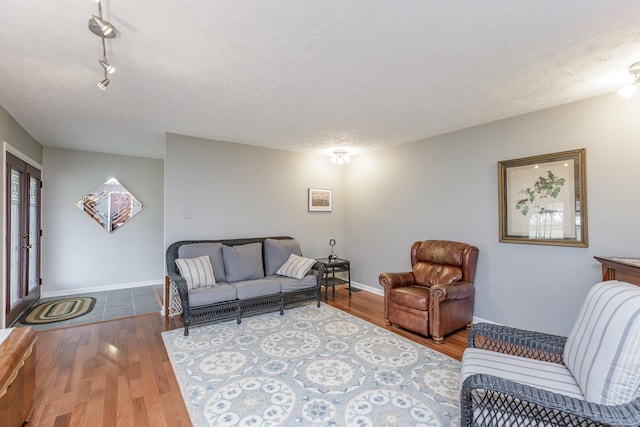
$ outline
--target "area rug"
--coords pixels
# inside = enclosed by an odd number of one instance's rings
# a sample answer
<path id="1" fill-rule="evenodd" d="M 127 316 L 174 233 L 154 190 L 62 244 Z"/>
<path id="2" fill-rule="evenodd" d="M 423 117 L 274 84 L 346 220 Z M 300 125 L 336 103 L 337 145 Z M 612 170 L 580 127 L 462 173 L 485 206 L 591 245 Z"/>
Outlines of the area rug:
<path id="1" fill-rule="evenodd" d="M 65 298 L 43 303 L 32 308 L 28 311 L 20 318 L 19 322 L 28 325 L 37 325 L 65 321 L 87 314 L 93 309 L 96 299 L 91 297 L 75 297 L 71 298 Z"/>
<path id="2" fill-rule="evenodd" d="M 162 332 L 163 340 L 190 416 L 194 426 L 409 426 L 444 426 L 459 425 L 458 361 L 325 304 L 318 308 L 314 304 L 287 309 L 282 317 L 278 312 L 244 318 L 239 326 L 234 320 L 190 328 L 190 336 L 184 337 L 182 329 Z"/>

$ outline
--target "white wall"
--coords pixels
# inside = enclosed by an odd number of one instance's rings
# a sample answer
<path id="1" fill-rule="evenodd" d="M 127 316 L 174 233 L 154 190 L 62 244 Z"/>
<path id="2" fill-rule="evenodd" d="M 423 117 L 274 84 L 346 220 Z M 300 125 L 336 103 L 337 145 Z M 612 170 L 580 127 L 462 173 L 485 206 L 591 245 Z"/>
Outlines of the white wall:
<path id="1" fill-rule="evenodd" d="M 163 218 L 163 160 L 44 147 L 43 160 L 43 251 L 42 255 L 43 297 L 91 291 L 164 283 Z M 108 233 L 74 204 L 83 196 L 105 182 L 113 176 L 143 203 L 144 209 L 127 223 L 112 233 Z"/>
<path id="2" fill-rule="evenodd" d="M 165 173 L 165 248 L 175 241 L 191 239 L 216 239 L 289 235 L 299 240 L 304 255 L 311 257 L 322 257 L 330 254 L 329 239 L 334 236 L 338 243 L 336 249 L 339 253 L 344 248 L 343 235 L 344 193 L 342 189 L 342 168 L 330 163 L 328 157 L 270 149 L 255 146 L 208 140 L 167 133 L 166 142 Z M 324 188 L 333 190 L 333 212 L 308 212 L 307 188 Z M 185 210 L 191 211 L 191 218 L 185 218 Z"/>
<path id="3" fill-rule="evenodd" d="M 430 239 L 458 240 L 476 245 L 480 250 L 476 281 L 475 315 L 494 322 L 566 335 L 588 288 L 601 279 L 600 265 L 593 256 L 640 257 L 640 198 L 637 193 L 640 175 L 640 96 L 626 102 L 612 94 L 567 105 L 357 156 L 345 169 L 346 210 L 344 220 L 346 255 L 357 268 L 351 273 L 354 281 L 376 287 L 379 274 L 386 271 L 406 271 L 410 269 L 409 249 L 412 241 Z M 498 243 L 497 161 L 586 147 L 588 223 L 589 248 L 581 248 Z"/>

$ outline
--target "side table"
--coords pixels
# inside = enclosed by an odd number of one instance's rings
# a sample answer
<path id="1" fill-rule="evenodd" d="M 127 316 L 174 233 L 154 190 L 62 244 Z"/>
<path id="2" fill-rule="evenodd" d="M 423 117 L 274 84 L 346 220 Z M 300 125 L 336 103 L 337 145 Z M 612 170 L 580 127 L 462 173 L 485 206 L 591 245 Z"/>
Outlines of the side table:
<path id="1" fill-rule="evenodd" d="M 640 258 L 608 257 L 601 257 L 597 256 L 593 257 L 602 264 L 603 281 L 612 280 L 616 280 L 623 281 L 640 286 Z"/>
<path id="2" fill-rule="evenodd" d="M 316 259 L 316 261 L 323 264 L 325 268 L 325 277 L 323 278 L 321 283 L 325 286 L 325 301 L 328 301 L 328 290 L 329 286 L 333 287 L 333 292 L 335 297 L 335 285 L 348 284 L 349 296 L 351 296 L 350 267 L 350 261 L 338 258 L 330 261 L 328 258 L 322 258 L 320 259 Z M 348 279 L 344 280 L 335 276 L 335 273 L 346 272 Z"/>

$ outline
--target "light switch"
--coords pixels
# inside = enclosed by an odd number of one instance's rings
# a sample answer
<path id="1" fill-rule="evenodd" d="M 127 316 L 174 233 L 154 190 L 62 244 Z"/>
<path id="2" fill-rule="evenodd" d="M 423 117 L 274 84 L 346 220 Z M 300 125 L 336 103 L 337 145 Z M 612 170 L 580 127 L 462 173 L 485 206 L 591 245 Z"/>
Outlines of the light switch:
<path id="1" fill-rule="evenodd" d="M 192 209 L 190 208 L 185 208 L 184 211 L 184 218 L 187 219 L 191 219 L 192 217 Z"/>

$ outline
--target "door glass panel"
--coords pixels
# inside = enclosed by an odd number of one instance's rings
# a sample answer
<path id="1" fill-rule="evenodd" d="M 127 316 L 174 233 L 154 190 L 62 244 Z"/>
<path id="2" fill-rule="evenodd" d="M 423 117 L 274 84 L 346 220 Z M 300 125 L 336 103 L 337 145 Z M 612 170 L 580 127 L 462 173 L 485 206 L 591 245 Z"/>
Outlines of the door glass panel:
<path id="1" fill-rule="evenodd" d="M 11 169 L 11 193 L 10 248 L 10 307 L 15 306 L 19 302 L 21 297 L 20 292 L 20 278 L 21 270 L 20 265 L 21 239 L 22 239 L 20 227 L 21 213 L 21 185 L 22 173 L 14 169 Z"/>
<path id="2" fill-rule="evenodd" d="M 37 286 L 39 281 L 38 274 L 38 243 L 39 227 L 38 223 L 39 213 L 38 196 L 39 180 L 33 177 L 30 177 L 29 190 L 29 217 L 28 234 L 29 236 L 28 243 L 31 247 L 28 252 L 29 254 L 29 272 L 28 277 L 29 282 L 28 286 L 29 292 Z"/>

